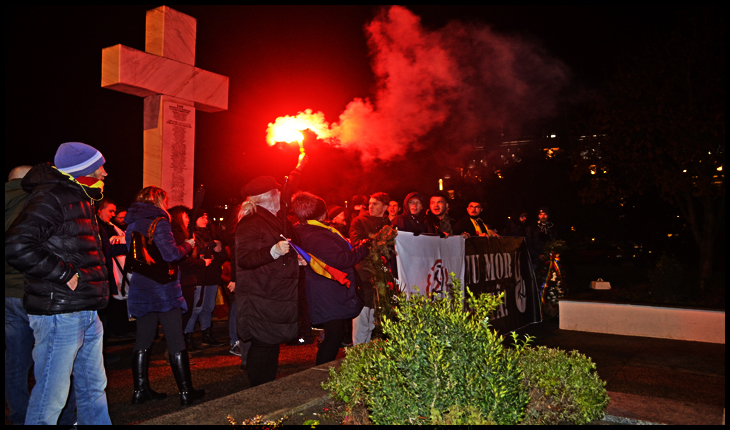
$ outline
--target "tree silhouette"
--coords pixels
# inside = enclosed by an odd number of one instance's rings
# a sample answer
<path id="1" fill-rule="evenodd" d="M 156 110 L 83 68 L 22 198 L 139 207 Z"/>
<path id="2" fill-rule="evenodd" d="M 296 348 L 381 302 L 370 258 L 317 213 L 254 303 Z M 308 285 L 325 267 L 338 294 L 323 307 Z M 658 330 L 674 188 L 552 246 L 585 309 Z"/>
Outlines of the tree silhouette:
<path id="1" fill-rule="evenodd" d="M 575 168 L 573 179 L 588 179 L 588 185 L 583 189 L 582 196 L 585 202 L 606 201 L 620 203 L 635 195 L 658 194 L 679 209 L 699 250 L 700 272 L 699 287 L 703 291 L 712 271 L 714 244 L 719 231 L 724 228 L 725 190 L 724 174 L 725 148 L 725 64 L 724 11 L 717 8 L 700 8 L 683 11 L 678 17 L 676 29 L 669 34 L 655 37 L 634 57 L 625 63 L 611 80 L 605 91 L 597 95 L 592 106 L 594 111 L 586 126 L 597 137 L 584 139 L 573 155 Z"/>

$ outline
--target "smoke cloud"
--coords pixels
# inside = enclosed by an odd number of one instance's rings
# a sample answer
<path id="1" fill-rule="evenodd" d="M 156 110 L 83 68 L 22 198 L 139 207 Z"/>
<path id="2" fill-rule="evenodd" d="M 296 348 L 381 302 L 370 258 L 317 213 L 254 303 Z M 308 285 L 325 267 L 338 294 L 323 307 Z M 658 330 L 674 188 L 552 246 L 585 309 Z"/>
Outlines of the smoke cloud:
<path id="1" fill-rule="evenodd" d="M 359 150 L 363 161 L 382 160 L 387 161 L 410 152 L 424 150 L 434 145 L 442 145 L 445 138 L 453 142 L 471 143 L 476 136 L 487 130 L 517 127 L 528 121 L 549 116 L 554 110 L 557 96 L 568 80 L 567 67 L 544 53 L 539 46 L 516 37 L 497 34 L 488 27 L 452 22 L 442 29 L 431 31 L 423 27 L 418 16 L 402 6 L 394 6 L 384 10 L 365 27 L 372 58 L 372 65 L 377 81 L 377 90 L 372 100 L 358 98 L 349 103 L 336 124 L 331 125 L 331 136 L 337 139 L 342 147 Z"/>
<path id="2" fill-rule="evenodd" d="M 309 109 L 293 117 L 280 117 L 269 127 L 267 139 L 272 146 L 277 140 L 293 141 L 299 134 L 296 130 L 310 128 L 322 139 L 343 149 L 356 151 L 366 168 L 374 161 L 394 162 L 415 154 L 423 161 L 438 156 L 441 163 L 446 155 L 454 156 L 472 149 L 475 138 L 485 133 L 519 128 L 522 124 L 552 115 L 560 92 L 568 82 L 568 67 L 543 52 L 539 46 L 518 37 L 499 34 L 487 26 L 452 22 L 440 30 L 428 30 L 422 25 L 418 16 L 402 6 L 393 6 L 383 10 L 374 20 L 365 26 L 376 80 L 376 91 L 373 98 L 356 98 L 346 106 L 337 123 L 327 125 L 321 112 L 314 113 Z"/>

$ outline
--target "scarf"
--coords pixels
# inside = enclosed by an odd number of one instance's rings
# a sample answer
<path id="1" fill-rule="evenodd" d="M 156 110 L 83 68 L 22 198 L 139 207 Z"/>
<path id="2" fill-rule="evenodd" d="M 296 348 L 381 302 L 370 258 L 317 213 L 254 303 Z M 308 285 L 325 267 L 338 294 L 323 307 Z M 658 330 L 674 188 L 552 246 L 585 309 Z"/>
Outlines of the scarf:
<path id="1" fill-rule="evenodd" d="M 81 186 L 87 196 L 92 200 L 98 201 L 103 199 L 103 192 L 104 184 L 103 180 L 92 178 L 87 176 L 83 176 L 75 178 L 71 175 L 59 170 L 54 166 L 57 170 L 59 172 L 68 178 L 73 182 Z M 102 197 L 98 199 L 95 199 L 89 195 L 86 190 L 91 188 L 98 188 L 102 193 Z"/>
<path id="2" fill-rule="evenodd" d="M 470 217 L 470 219 L 476 230 L 477 234 L 486 234 L 487 236 L 491 236 L 490 232 L 489 232 L 488 228 L 480 218 L 476 217 Z"/>
<path id="3" fill-rule="evenodd" d="M 555 225 L 549 221 L 545 223 L 538 222 L 537 224 L 537 228 L 539 229 L 541 233 L 546 234 L 548 233 L 549 229 L 553 227 Z"/>
<path id="4" fill-rule="evenodd" d="M 324 228 L 336 234 L 344 240 L 349 244 L 351 249 L 352 248 L 348 241 L 344 237 L 337 229 L 331 226 L 327 225 L 315 220 L 307 220 L 306 223 L 310 225 L 318 226 L 319 227 Z"/>

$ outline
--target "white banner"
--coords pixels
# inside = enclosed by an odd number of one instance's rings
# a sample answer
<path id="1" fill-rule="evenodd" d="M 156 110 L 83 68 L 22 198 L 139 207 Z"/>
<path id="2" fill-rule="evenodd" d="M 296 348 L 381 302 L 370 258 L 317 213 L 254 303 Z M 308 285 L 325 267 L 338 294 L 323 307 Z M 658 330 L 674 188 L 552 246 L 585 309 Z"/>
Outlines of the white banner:
<path id="1" fill-rule="evenodd" d="M 465 249 L 465 240 L 461 235 L 456 235 L 445 238 L 423 235 L 415 236 L 409 232 L 398 232 L 395 249 L 397 254 L 398 280 L 400 289 L 407 294 L 418 291 L 422 294 L 436 294 L 440 297 L 446 296 L 448 292 L 453 290 L 453 283 L 450 278 L 450 273 L 453 271 L 464 286 Z"/>

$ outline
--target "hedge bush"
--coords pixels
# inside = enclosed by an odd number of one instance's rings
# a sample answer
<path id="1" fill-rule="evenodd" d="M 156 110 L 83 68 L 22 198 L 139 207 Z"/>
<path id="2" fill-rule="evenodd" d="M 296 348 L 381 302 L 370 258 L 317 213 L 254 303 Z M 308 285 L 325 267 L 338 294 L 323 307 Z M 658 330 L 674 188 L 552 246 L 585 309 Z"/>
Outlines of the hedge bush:
<path id="1" fill-rule="evenodd" d="M 567 352 L 542 346 L 535 348 L 527 348 L 520 354 L 519 365 L 523 373 L 523 387 L 530 393 L 530 399 L 523 424 L 584 424 L 603 417 L 603 412 L 608 403 L 608 398 L 605 388 L 605 382 L 600 379 L 595 371 L 595 364 L 587 357 L 576 351 Z"/>
<path id="2" fill-rule="evenodd" d="M 413 295 L 407 300 L 400 295 L 396 309 L 397 319 L 383 319 L 383 331 L 388 340 L 377 340 L 348 349 L 339 372 L 330 368 L 330 379 L 322 385 L 351 408 L 359 404 L 366 406 L 373 424 L 503 424 L 564 422 L 583 423 L 599 417 L 607 401 L 603 384 L 592 371 L 595 366 L 586 358 L 576 353 L 567 354 L 544 348 L 527 348 L 529 339 L 520 340 L 513 333 L 511 348 L 506 346 L 503 338 L 490 327 L 489 318 L 501 302 L 503 295 L 483 294 L 476 298 L 467 288 L 467 297 L 462 293 L 450 300 Z"/>
<path id="3" fill-rule="evenodd" d="M 515 424 L 521 421 L 528 398 L 527 393 L 522 388 L 522 377 L 516 361 L 525 343 L 513 349 L 504 347 L 502 338 L 489 328 L 488 318 L 499 304 L 502 296 L 497 297 L 486 294 L 476 298 L 469 292 L 468 302 L 471 312 L 464 312 L 462 308 L 463 294 L 455 299 L 437 299 L 416 295 L 400 300 L 397 307 L 397 320 L 383 319 L 383 331 L 388 340 L 376 341 L 349 349 L 339 374 L 331 370 L 331 378 L 324 386 L 346 403 L 364 402 L 370 411 L 370 419 L 376 424 Z"/>

